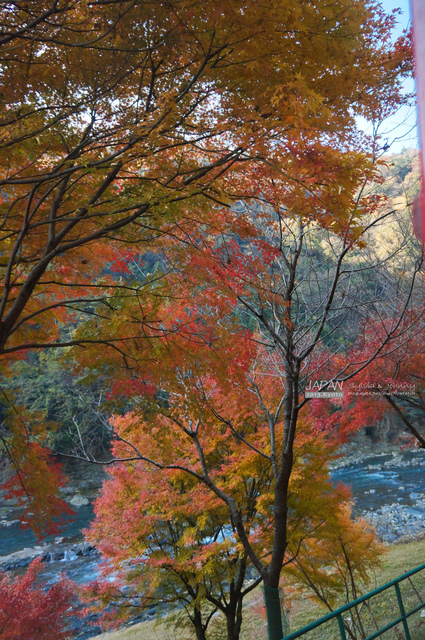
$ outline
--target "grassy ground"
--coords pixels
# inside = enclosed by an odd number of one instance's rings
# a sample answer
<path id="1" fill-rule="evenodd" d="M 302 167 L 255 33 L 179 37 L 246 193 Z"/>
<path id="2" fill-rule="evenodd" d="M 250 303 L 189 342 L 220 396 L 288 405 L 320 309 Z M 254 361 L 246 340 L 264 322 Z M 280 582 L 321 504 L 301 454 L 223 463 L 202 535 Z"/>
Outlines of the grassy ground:
<path id="1" fill-rule="evenodd" d="M 377 588 L 420 564 L 425 563 L 425 539 L 415 542 L 390 546 L 382 568 L 377 572 L 375 582 Z M 99 640 L 194 640 L 190 629 L 179 629 L 169 618 L 165 617 L 159 622 L 151 621 L 143 622 L 126 629 L 97 636 Z M 257 588 L 247 599 L 245 610 L 241 640 L 266 640 L 267 637 L 261 588 Z M 291 632 L 328 613 L 324 609 L 313 603 L 307 598 L 300 598 L 292 603 L 290 615 Z M 371 610 L 380 627 L 399 616 L 395 593 L 393 589 L 381 596 L 377 596 L 371 603 Z M 419 603 L 415 590 L 419 592 L 423 600 L 425 600 L 425 570 L 412 579 L 412 584 L 405 582 L 401 588 L 407 610 Z M 307 635 L 301 640 L 333 640 L 340 639 L 336 626 L 332 624 Z M 411 632 L 411 640 L 425 640 L 425 618 L 421 618 L 419 612 L 409 619 L 409 625 Z M 404 640 L 405 636 L 401 626 L 379 636 L 381 640 Z M 377 629 L 369 615 L 364 616 L 369 634 Z M 222 640 L 226 636 L 221 634 L 219 629 L 220 621 L 216 619 L 217 626 L 211 640 Z"/>

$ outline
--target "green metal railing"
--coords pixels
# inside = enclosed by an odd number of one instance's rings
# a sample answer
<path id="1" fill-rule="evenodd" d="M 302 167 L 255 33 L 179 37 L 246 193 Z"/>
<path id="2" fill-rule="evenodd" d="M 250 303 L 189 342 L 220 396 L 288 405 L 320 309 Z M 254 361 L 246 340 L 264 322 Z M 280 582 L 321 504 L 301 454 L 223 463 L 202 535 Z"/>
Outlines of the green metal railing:
<path id="1" fill-rule="evenodd" d="M 367 594 L 347 604 L 297 631 L 286 636 L 282 640 L 295 640 L 331 621 L 336 619 L 338 626 L 341 640 L 349 640 L 360 637 L 352 631 L 349 619 L 344 619 L 343 615 L 354 608 L 358 617 L 358 606 L 368 601 L 375 596 L 389 589 L 394 588 L 399 611 L 399 616 L 394 620 L 367 636 L 361 635 L 362 640 L 374 640 L 397 625 L 402 624 L 406 640 L 412 640 L 408 624 L 408 618 L 423 608 L 425 603 L 416 588 L 413 588 L 421 603 L 406 612 L 402 593 L 400 589 L 400 583 L 407 580 L 413 585 L 411 581 L 411 576 L 425 570 L 425 564 L 423 564 Z"/>

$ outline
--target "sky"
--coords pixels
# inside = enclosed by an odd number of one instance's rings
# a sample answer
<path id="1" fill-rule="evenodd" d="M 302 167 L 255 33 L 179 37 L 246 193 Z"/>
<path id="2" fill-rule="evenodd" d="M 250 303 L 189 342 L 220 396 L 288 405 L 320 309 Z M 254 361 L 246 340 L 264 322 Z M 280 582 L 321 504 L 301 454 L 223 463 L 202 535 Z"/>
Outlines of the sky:
<path id="1" fill-rule="evenodd" d="M 418 148 L 417 116 L 416 107 L 401 107 L 398 112 L 383 122 L 379 129 L 382 136 L 382 142 L 390 145 L 389 153 L 399 153 L 405 148 Z M 403 30 L 410 26 L 410 11 L 409 0 L 381 0 L 381 4 L 388 14 L 394 9 L 400 9 L 402 13 L 397 18 L 398 23 L 394 33 L 395 38 L 402 34 Z M 412 92 L 414 89 L 414 81 L 405 81 L 405 88 L 406 92 Z M 371 128 L 365 127 L 366 131 L 371 132 Z M 362 128 L 362 123 L 359 123 Z"/>

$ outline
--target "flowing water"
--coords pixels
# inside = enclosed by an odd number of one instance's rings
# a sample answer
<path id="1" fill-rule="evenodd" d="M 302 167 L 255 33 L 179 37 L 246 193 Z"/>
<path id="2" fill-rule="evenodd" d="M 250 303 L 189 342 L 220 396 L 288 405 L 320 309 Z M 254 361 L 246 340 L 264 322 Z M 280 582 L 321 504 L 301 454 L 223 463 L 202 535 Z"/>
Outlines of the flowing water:
<path id="1" fill-rule="evenodd" d="M 3 513 L 0 520 L 0 557 L 19 551 L 25 548 L 30 548 L 35 546 L 39 543 L 30 528 L 22 528 L 19 521 L 21 513 L 19 509 L 13 507 L 8 509 L 3 509 Z M 92 503 L 78 507 L 74 507 L 74 515 L 64 517 L 65 524 L 58 536 L 51 535 L 43 538 L 41 542 L 45 545 L 54 543 L 56 539 L 62 538 L 61 542 L 66 541 L 69 543 L 81 539 L 82 535 L 82 529 L 88 526 L 94 515 Z"/>
<path id="2" fill-rule="evenodd" d="M 367 457 L 362 460 L 334 470 L 332 474 L 334 481 L 343 483 L 350 486 L 355 500 L 355 514 L 361 514 L 364 510 L 373 511 L 380 507 L 398 502 L 409 505 L 414 505 L 418 499 L 425 495 L 425 450 L 408 450 L 391 454 L 380 455 Z"/>

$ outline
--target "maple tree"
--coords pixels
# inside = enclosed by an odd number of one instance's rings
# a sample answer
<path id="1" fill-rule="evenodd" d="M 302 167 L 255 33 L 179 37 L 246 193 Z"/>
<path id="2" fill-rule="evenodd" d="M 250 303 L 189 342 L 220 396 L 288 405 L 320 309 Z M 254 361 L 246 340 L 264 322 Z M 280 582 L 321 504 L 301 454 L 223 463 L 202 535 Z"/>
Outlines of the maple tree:
<path id="1" fill-rule="evenodd" d="M 259 333 L 255 339 L 265 346 L 265 356 L 269 363 L 265 371 L 250 371 L 248 385 L 262 403 L 270 440 L 267 450 L 275 476 L 274 495 L 274 527 L 273 556 L 266 562 L 259 558 L 246 536 L 241 522 L 238 533 L 254 565 L 263 576 L 264 584 L 271 590 L 270 599 L 276 598 L 288 537 L 289 483 L 293 469 L 293 448 L 300 435 L 299 420 L 308 407 L 304 392 L 308 382 L 332 370 L 324 386 L 325 391 L 331 380 L 348 380 L 376 358 L 387 345 L 392 349 L 405 332 L 403 315 L 397 317 L 384 334 L 383 340 L 355 359 L 349 360 L 352 366 L 348 367 L 338 340 L 332 350 L 323 349 L 323 342 L 331 339 L 347 317 L 351 324 L 363 308 L 368 314 L 374 311 L 375 296 L 364 299 L 364 285 L 351 275 L 359 270 L 357 265 L 344 260 L 357 252 L 356 241 L 352 242 L 349 233 L 332 236 L 316 227 L 277 214 L 276 210 L 265 207 L 253 211 L 252 215 L 259 231 L 254 240 L 240 243 L 227 232 L 227 237 L 213 248 L 209 247 L 192 266 L 193 278 L 206 287 L 210 284 L 210 299 L 226 290 L 230 298 L 248 313 L 257 324 Z M 261 375 L 270 375 L 283 386 L 278 402 L 269 403 L 261 388 Z M 334 258 L 328 261 L 324 278 L 319 279 L 316 265 L 323 262 L 323 254 L 315 247 L 314 235 L 323 240 L 327 238 Z M 318 434 L 324 435 L 322 427 L 327 418 L 323 405 L 316 408 L 322 418 L 313 422 Z M 221 497 L 229 506 L 237 523 L 237 506 L 225 491 Z M 212 486 L 207 465 L 202 474 L 203 480 L 214 492 L 218 488 Z M 229 401 L 227 397 L 220 414 L 226 424 Z M 409 305 L 412 289 L 406 286 L 404 305 Z M 384 330 L 380 309 L 376 308 L 376 322 Z M 358 236 L 359 243 L 368 228 L 367 223 Z M 269 628 L 276 624 L 270 612 Z M 274 215 L 277 224 L 266 223 Z M 256 455 L 262 455 L 264 449 L 260 446 Z M 246 228 L 247 206 L 243 223 Z M 276 433 L 281 433 L 282 440 L 277 440 Z M 252 398 L 246 401 L 249 407 Z"/>
<path id="2" fill-rule="evenodd" d="M 309 402 L 303 396 L 308 381 L 318 375 L 330 374 L 329 380 L 348 380 L 376 358 L 386 346 L 391 349 L 404 334 L 407 316 L 397 317 L 384 334 L 384 339 L 352 361 L 349 370 L 340 342 L 336 341 L 331 352 L 323 346 L 341 326 L 341 316 L 354 320 L 353 303 L 365 289 L 362 282 L 351 277 L 357 270 L 361 253 L 357 246 L 375 221 L 365 224 L 354 241 L 350 237 L 351 227 L 333 236 L 318 225 L 308 225 L 276 213 L 270 206 L 244 207 L 234 212 L 232 234 L 227 211 L 225 230 L 220 228 L 219 217 L 196 243 L 196 230 L 192 227 L 194 252 L 179 252 L 175 260 L 184 270 L 176 276 L 175 299 L 164 306 L 163 320 L 180 329 L 147 346 L 135 345 L 126 354 L 126 362 L 132 366 L 116 371 L 117 359 L 111 355 L 118 392 L 126 391 L 131 395 L 143 394 L 137 413 L 115 419 L 114 432 L 122 446 L 114 460 L 143 460 L 159 469 L 184 471 L 202 483 L 229 507 L 233 526 L 248 558 L 264 581 L 270 635 L 282 632 L 278 590 L 282 568 L 288 559 L 293 503 L 291 484 L 298 478 L 294 465 L 294 449 L 302 445 L 311 428 L 315 436 L 311 464 L 322 465 L 319 443 L 329 430 L 322 400 Z M 258 513 L 273 518 L 268 533 L 267 553 L 259 552 L 251 537 L 235 485 L 235 478 L 244 474 L 247 481 L 255 481 L 257 464 L 267 464 L 272 478 L 272 487 L 266 496 L 257 496 Z M 323 275 L 323 255 L 317 240 L 327 240 L 334 256 L 326 264 L 328 288 L 320 284 L 316 265 L 320 263 Z M 237 444 L 237 453 L 226 452 L 227 462 L 217 470 L 215 457 L 223 448 L 223 438 L 230 435 Z M 304 507 L 312 500 L 319 506 L 319 497 L 309 486 L 297 492 L 297 498 Z M 246 314 L 254 321 L 255 334 L 241 327 L 237 320 Z M 331 522 L 329 493 L 323 492 L 322 497 L 328 508 L 322 519 Z M 372 291 L 372 303 L 366 298 L 355 308 L 373 309 L 374 295 Z M 385 326 L 378 310 L 375 323 L 383 330 Z M 410 285 L 405 293 L 407 306 L 413 290 Z M 152 402 L 165 419 L 152 414 Z M 275 216 L 279 224 L 265 223 Z M 382 224 L 383 215 L 375 219 Z"/>
<path id="3" fill-rule="evenodd" d="M 211 496 L 208 491 L 181 472 L 172 472 L 160 476 L 145 465 L 137 464 L 114 467 L 95 505 L 96 517 L 86 535 L 101 552 L 107 563 L 104 578 L 89 586 L 88 591 L 95 599 L 95 608 L 103 610 L 106 604 L 114 606 L 102 620 L 115 622 L 156 605 L 162 608 L 182 607 L 199 640 L 205 640 L 207 630 L 217 612 L 223 613 L 228 640 L 238 640 L 242 622 L 242 606 L 244 597 L 260 582 L 260 578 L 248 580 L 246 555 L 234 536 L 225 505 Z M 246 512 L 253 511 L 253 501 L 246 489 Z M 110 573 L 114 581 L 105 580 Z"/>
<path id="4" fill-rule="evenodd" d="M 41 561 L 37 559 L 32 562 L 25 575 L 12 578 L 4 572 L 0 572 L 0 635 L 3 640 L 49 640 L 53 637 L 58 640 L 68 640 L 73 634 L 67 623 L 73 601 L 73 590 L 64 578 L 60 579 L 46 591 L 42 583 L 37 583 L 37 577 L 40 571 Z"/>
<path id="5" fill-rule="evenodd" d="M 342 356 L 339 364 L 342 369 L 349 372 L 351 368 L 367 363 L 371 355 L 380 352 L 349 384 L 340 403 L 341 411 L 332 411 L 332 404 L 325 400 L 320 409 L 326 415 L 320 419 L 323 429 L 330 433 L 338 433 L 338 437 L 343 440 L 358 429 L 374 423 L 388 413 L 395 414 L 410 434 L 412 442 L 423 448 L 425 444 L 425 439 L 419 425 L 422 419 L 425 408 L 423 397 L 423 352 L 422 348 L 424 331 L 422 306 L 412 305 L 405 313 L 392 317 L 386 318 L 384 322 L 374 322 L 369 318 L 360 325 L 356 341 Z M 388 334 L 397 323 L 399 327 L 394 339 L 386 343 Z M 312 409 L 312 415 L 317 420 L 319 408 L 316 404 Z M 333 363 L 330 358 L 328 365 L 328 373 L 332 376 Z M 404 317 L 400 324 L 400 316 Z"/>
<path id="6" fill-rule="evenodd" d="M 252 69 L 269 65 L 269 96 L 293 76 L 292 67 L 283 78 L 278 59 L 292 39 L 276 28 L 280 10 L 277 2 L 269 13 L 251 3 L 229 3 L 200 8 L 190 3 L 95 2 L 39 1 L 2 4 L 1 60 L 2 78 L 1 207 L 2 211 L 1 264 L 3 271 L 0 311 L 0 352 L 3 366 L 30 349 L 82 344 L 60 328 L 77 314 L 108 315 L 118 304 L 119 297 L 144 294 L 143 283 L 120 283 L 110 270 L 126 271 L 125 261 L 142 245 L 150 246 L 166 221 L 168 233 L 180 219 L 185 200 L 220 200 L 227 197 L 217 181 L 236 161 L 248 158 L 253 129 L 258 137 L 278 122 L 256 111 L 266 89 L 264 83 L 256 88 L 251 81 Z M 8 442 L 7 449 L 18 472 L 31 447 L 23 436 Z M 318 19 L 309 17 L 305 26 L 314 30 Z M 118 336 L 108 335 L 109 344 L 114 344 Z M 245 92 L 250 100 L 239 100 Z M 300 64 L 294 55 L 292 66 Z M 276 43 L 270 47 L 272 32 Z"/>
<path id="7" fill-rule="evenodd" d="M 2 353 L 58 342 L 55 321 L 80 302 L 102 303 L 117 283 L 105 274 L 105 264 L 125 266 L 124 260 L 133 243 L 149 242 L 160 226 L 162 217 L 178 220 L 178 202 L 208 189 L 215 170 L 219 173 L 239 155 L 224 145 L 203 147 L 203 142 L 222 134 L 224 130 L 214 126 L 214 116 L 209 111 L 202 121 L 202 134 L 196 119 L 212 93 L 204 73 L 219 62 L 228 34 L 208 48 L 191 34 L 183 13 L 167 11 L 161 2 L 150 12 L 143 3 L 36 3 L 3 6 L 5 30 L 3 39 L 4 103 L 2 162 L 3 252 Z M 113 247 L 115 243 L 129 245 L 126 252 Z"/>
<path id="8" fill-rule="evenodd" d="M 336 319 L 334 304 L 344 297 L 340 288 L 344 260 L 353 247 L 363 247 L 364 219 L 374 208 L 373 199 L 363 197 L 362 185 L 376 175 L 371 157 L 376 151 L 356 129 L 355 115 L 379 120 L 401 102 L 400 79 L 410 52 L 399 43 L 393 47 L 389 40 L 394 17 L 387 17 L 376 3 L 272 3 L 267 12 L 255 3 L 213 3 L 200 9 L 189 2 L 155 3 L 151 14 L 143 2 L 64 3 L 52 22 L 43 18 L 34 26 L 35 36 L 27 40 L 27 27 L 14 29 L 15 11 L 5 9 L 9 24 L 6 36 L 5 77 L 21 69 L 20 80 L 8 87 L 2 196 L 5 213 L 5 249 L 2 339 L 3 353 L 13 355 L 22 349 L 105 342 L 114 354 L 121 354 L 135 375 L 121 375 L 124 385 L 130 376 L 133 391 L 143 388 L 152 394 L 164 387 L 139 360 L 159 362 L 162 373 L 167 359 L 167 331 L 180 332 L 186 341 L 174 355 L 183 358 L 189 344 L 210 344 L 212 324 L 219 322 L 228 335 L 227 358 L 233 357 L 247 408 L 257 397 L 265 425 L 259 447 L 251 443 L 239 414 L 229 416 L 228 398 L 224 395 L 213 424 L 230 430 L 254 458 L 271 464 L 274 498 L 266 504 L 273 514 L 269 553 L 264 560 L 250 540 L 236 497 L 223 478 L 213 479 L 195 425 L 183 423 L 182 431 L 195 448 L 197 472 L 181 463 L 177 466 L 203 483 L 228 506 L 240 543 L 264 581 L 271 640 L 282 640 L 278 585 L 287 547 L 289 485 L 293 468 L 295 436 L 303 401 L 299 398 L 304 377 L 324 364 L 313 360 L 326 334 L 327 321 Z M 104 262 L 122 264 L 121 244 L 134 255 L 141 245 L 164 244 L 170 257 L 168 237 L 185 243 L 185 254 L 169 258 L 187 284 L 175 321 L 171 314 L 177 309 L 148 299 L 140 284 L 119 284 L 104 271 Z M 328 269 L 330 286 L 322 293 L 319 279 L 301 292 L 305 296 L 314 289 L 309 305 L 303 305 L 297 280 L 311 229 L 330 233 L 337 257 Z M 265 342 L 258 369 L 251 370 L 249 339 L 224 322 L 231 308 L 244 312 L 262 332 L 253 339 Z M 98 315 L 71 339 L 58 339 L 58 318 L 66 319 L 84 303 L 84 312 Z M 279 399 L 261 386 L 272 370 L 281 394 Z M 214 427 L 209 446 L 216 445 L 220 430 Z M 176 364 L 166 374 L 179 383 Z M 168 456 L 156 466 L 175 468 Z M 176 454 L 173 428 L 168 449 Z M 236 208 L 226 207 L 233 199 L 242 201 Z M 196 298 L 204 301 L 203 318 L 198 305 Z M 133 457 L 145 458 L 133 445 Z M 38 4 L 44 10 L 62 5 Z M 82 265 L 88 265 L 85 279 L 81 278 Z M 46 103 L 38 104 L 38 94 L 46 96 Z"/>
<path id="9" fill-rule="evenodd" d="M 286 388 L 282 377 L 276 374 L 276 364 L 265 351 L 258 351 L 250 333 L 231 323 L 224 309 L 219 316 L 216 305 L 213 318 L 207 313 L 196 321 L 192 318 L 190 330 L 184 317 L 185 333 L 167 334 L 161 349 L 156 342 L 154 352 L 147 351 L 138 366 L 139 385 L 124 368 L 117 388 L 121 392 L 126 386 L 128 394 L 140 394 L 137 411 L 114 419 L 114 436 L 117 441 L 111 461 L 133 461 L 134 469 L 112 471 L 114 482 L 106 488 L 95 527 L 95 539 L 116 567 L 122 565 L 128 573 L 128 562 L 142 565 L 140 580 L 148 580 L 150 575 L 145 566 L 149 561 L 136 546 L 144 540 L 143 530 L 151 544 L 154 520 L 150 517 L 146 489 L 134 484 L 138 477 L 151 477 L 156 484 L 155 494 L 149 500 L 156 518 L 160 520 L 159 539 L 165 538 L 162 529 L 165 516 L 179 515 L 159 488 L 167 485 L 174 474 L 181 480 L 182 472 L 204 484 L 210 493 L 197 487 L 198 495 L 191 509 L 212 513 L 224 502 L 230 508 L 230 522 L 232 530 L 244 544 L 244 553 L 255 567 L 267 567 L 271 557 L 275 520 L 274 504 L 278 462 L 284 433 L 281 412 Z M 304 539 L 315 535 L 314 531 L 325 524 L 332 529 L 333 517 L 338 511 L 342 496 L 330 489 L 324 455 L 326 445 L 319 430 L 304 423 L 299 429 L 287 500 L 286 541 L 282 565 L 289 563 L 300 552 Z M 252 492 L 253 512 L 247 516 L 243 496 L 248 487 Z M 166 568 L 173 564 L 167 547 L 158 551 Z M 210 569 L 206 559 L 199 568 L 198 579 Z M 165 478 L 146 466 L 151 465 L 167 474 Z M 112 598 L 114 588 L 109 586 L 105 593 Z M 75 455 L 85 456 L 85 449 L 74 451 Z M 178 526 L 183 528 L 182 518 L 181 511 Z M 175 319 L 176 305 L 170 312 Z M 181 305 L 188 307 L 186 297 Z M 220 511 L 229 520 L 229 513 Z M 261 480 L 265 473 L 267 482 Z M 260 574 L 264 581 L 264 569 Z"/>
<path id="10" fill-rule="evenodd" d="M 1 149 L 2 247 L 3 289 L 1 303 L 0 354 L 11 354 L 24 349 L 74 344 L 72 339 L 59 339 L 56 320 L 82 304 L 103 304 L 106 313 L 114 281 L 105 276 L 104 263 L 123 265 L 126 253 L 161 234 L 163 221 L 178 224 L 185 201 L 227 201 L 234 191 L 217 180 L 244 159 L 263 157 L 279 166 L 282 153 L 297 149 L 304 164 L 323 134 L 337 140 L 340 132 L 353 124 L 353 111 L 366 116 L 372 107 L 378 110 L 376 96 L 368 100 L 358 93 L 359 84 L 381 98 L 397 94 L 402 55 L 389 55 L 387 30 L 393 23 L 381 13 L 359 6 L 329 13 L 327 6 L 295 11 L 290 3 L 273 2 L 267 11 L 253 3 L 236 2 L 206 5 L 201 9 L 188 1 L 145 3 L 131 0 L 82 2 L 37 0 L 33 2 L 2 4 L 2 65 L 3 137 Z M 347 62 L 353 55 L 364 64 L 352 65 L 351 74 L 345 74 Z M 374 75 L 367 70 L 373 59 Z"/>
<path id="11" fill-rule="evenodd" d="M 377 539 L 376 534 L 369 523 L 363 519 L 352 520 L 349 506 L 345 505 L 339 512 L 331 527 L 325 525 L 322 529 L 316 532 L 314 538 L 304 542 L 308 547 L 308 553 L 299 553 L 287 568 L 286 573 L 293 582 L 295 593 L 306 595 L 315 601 L 323 605 L 331 612 L 337 607 L 354 601 L 369 590 L 373 572 L 380 564 L 385 548 Z M 347 637 L 354 639 L 366 637 L 361 615 L 361 611 L 364 605 L 374 621 L 374 616 L 367 602 L 354 608 L 350 618 L 344 620 L 344 626 Z"/>
<path id="12" fill-rule="evenodd" d="M 244 375 L 240 362 L 230 368 L 216 342 L 214 348 L 205 347 L 192 358 L 185 354 L 185 363 L 177 350 L 172 350 L 168 362 L 161 359 L 162 368 L 151 373 L 161 379 L 161 393 L 142 404 L 138 411 L 116 418 L 114 422 L 116 443 L 112 459 L 128 461 L 113 468 L 96 505 L 96 518 L 87 535 L 108 561 L 105 572 L 114 576 L 114 582 L 98 582 L 90 588 L 91 593 L 101 599 L 98 607 L 113 602 L 123 615 L 156 602 L 182 602 L 199 638 L 204 638 L 206 628 L 216 608 L 225 615 L 229 640 L 237 639 L 240 633 L 243 598 L 262 578 L 246 583 L 245 571 L 249 560 L 237 534 L 237 525 L 222 500 L 224 494 L 236 503 L 247 536 L 258 557 L 264 561 L 270 556 L 274 479 L 269 458 L 265 454 L 258 458 L 260 447 L 267 448 L 268 430 L 261 401 L 253 395 L 254 385 L 242 391 L 240 383 Z M 336 536 L 335 527 L 343 528 L 343 505 L 349 494 L 341 487 L 336 489 L 331 485 L 327 467 L 333 448 L 320 441 L 314 431 L 305 427 L 297 445 L 289 496 L 288 549 L 285 564 L 291 563 L 295 557 L 309 558 L 311 539 Z M 200 450 L 208 467 L 209 487 L 199 482 L 201 473 Z M 261 387 L 264 394 L 275 395 L 276 388 L 267 383 Z M 328 587 L 331 593 L 338 581 L 330 580 Z M 170 365 L 170 373 L 164 375 L 163 366 Z M 226 411 L 226 425 L 218 412 Z M 120 579 L 132 589 L 122 590 Z M 152 465 L 166 469 L 160 475 Z M 235 350 L 236 354 L 243 344 L 239 342 Z"/>

